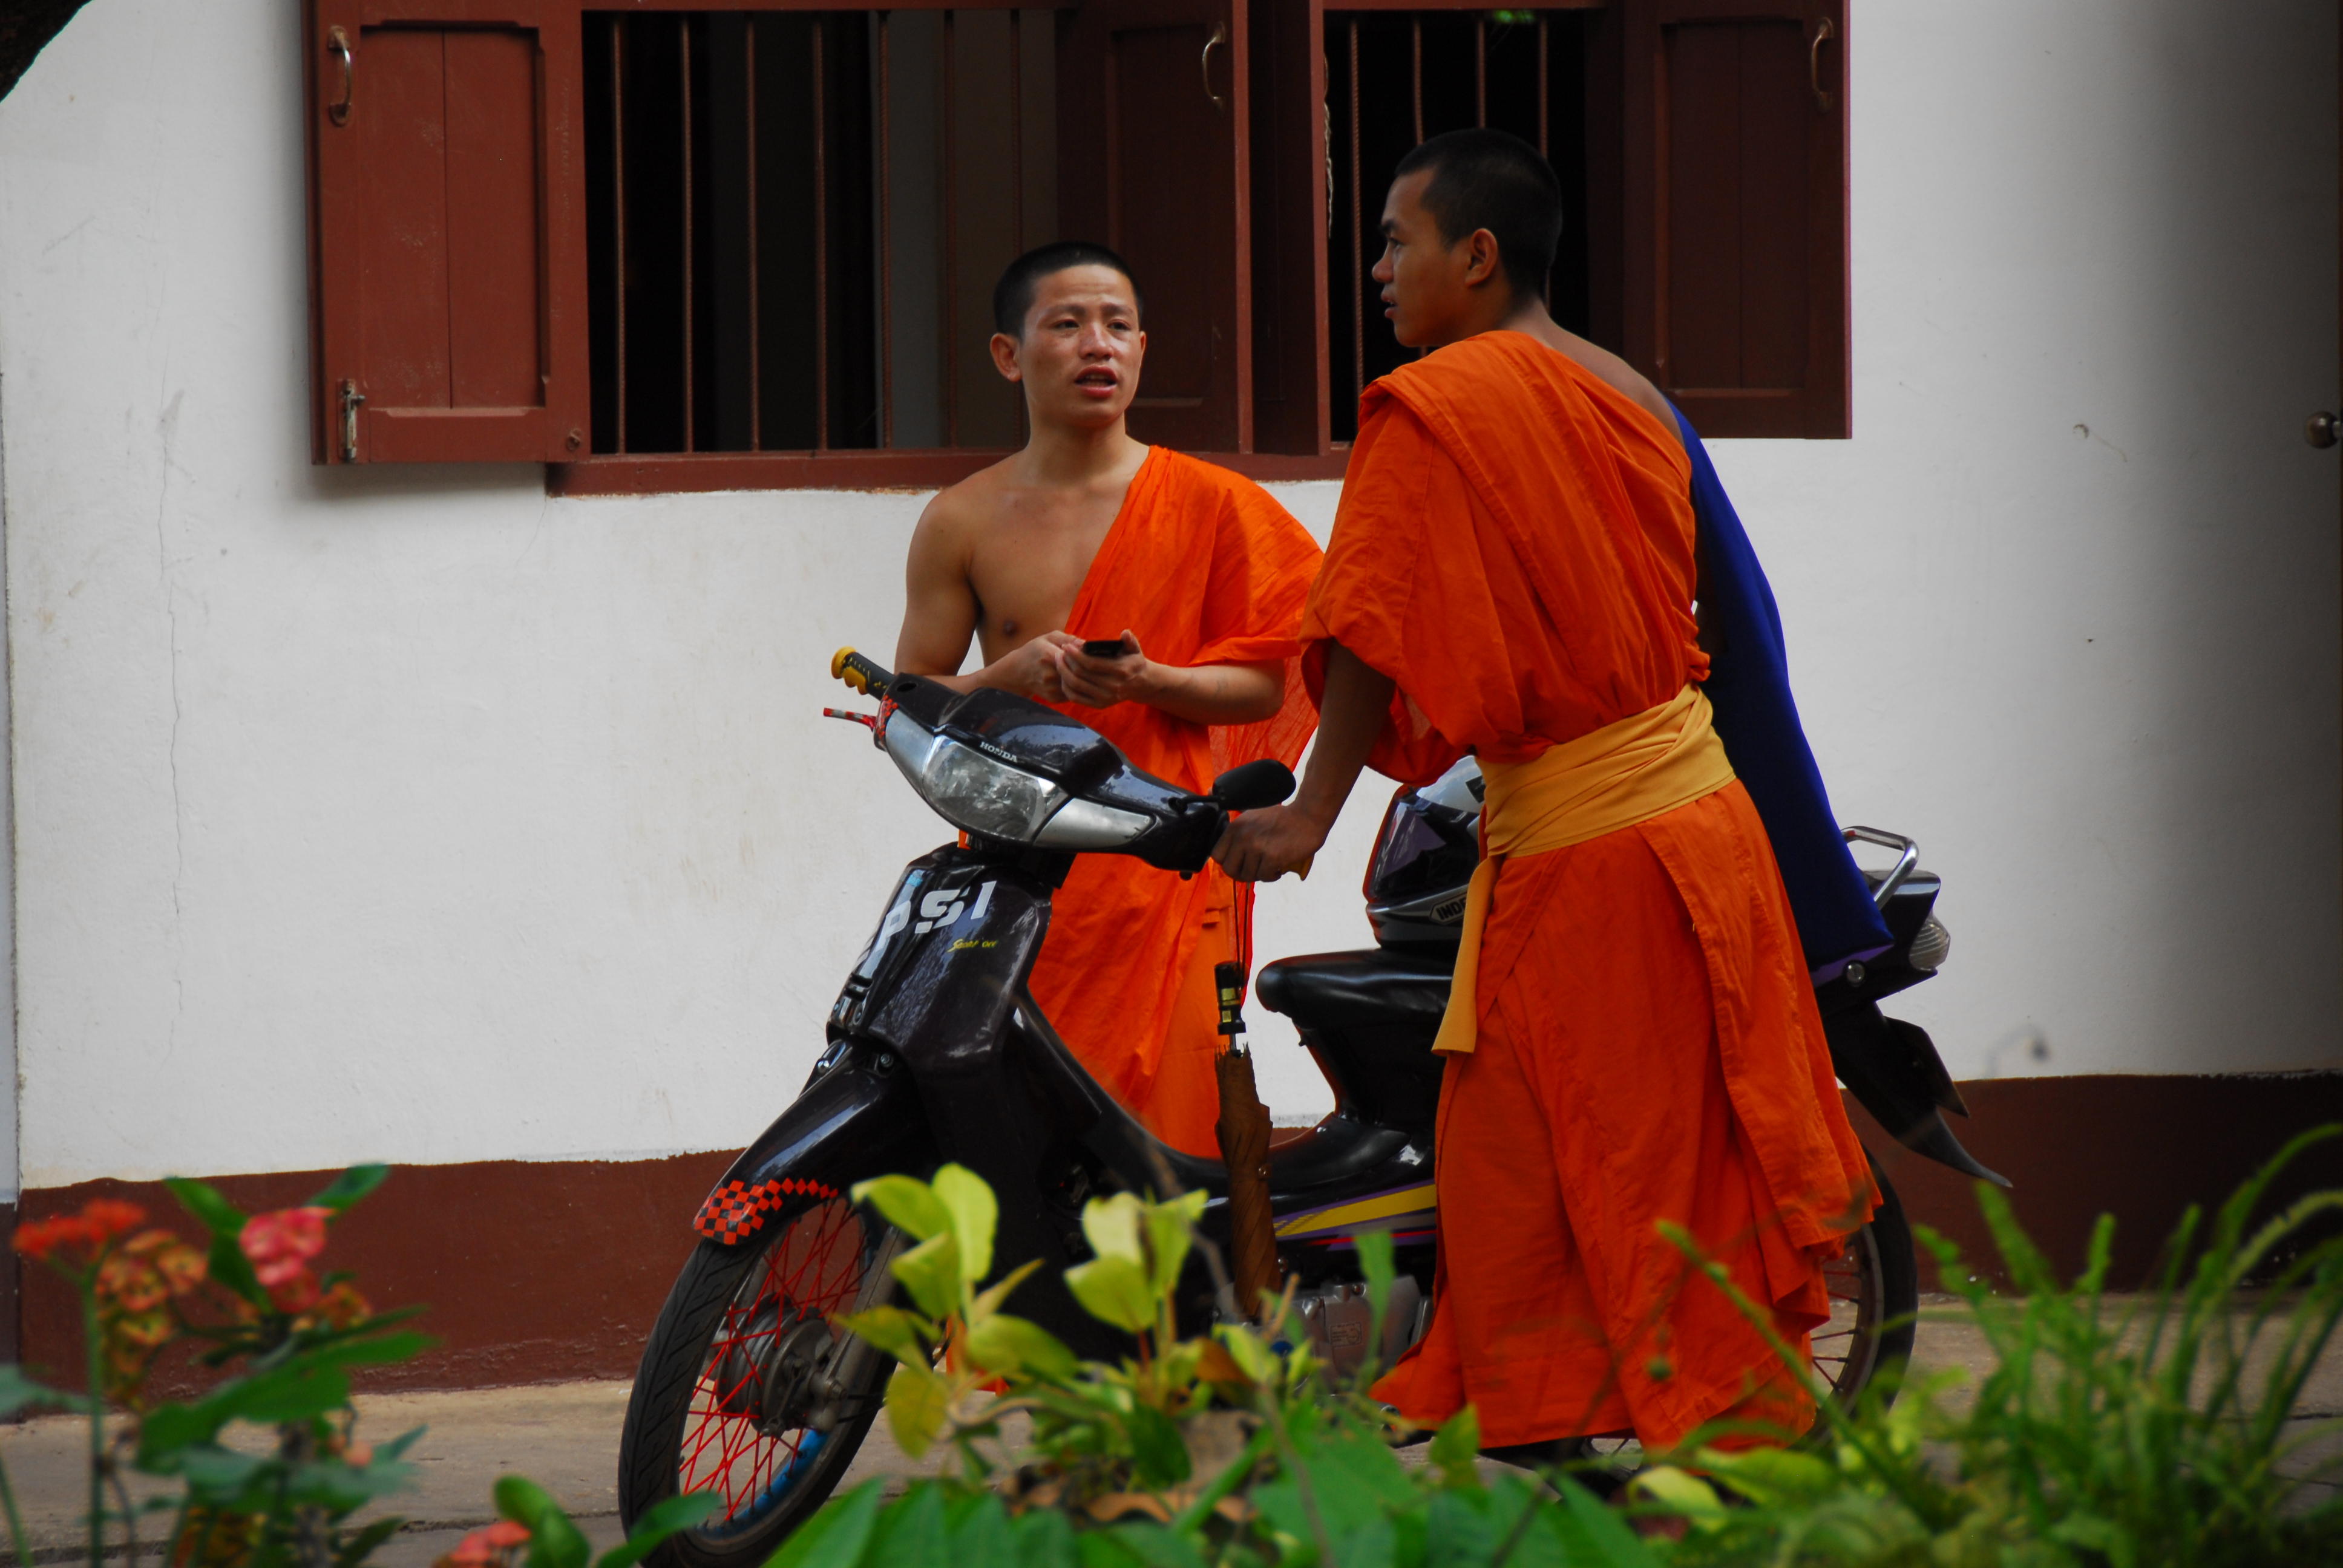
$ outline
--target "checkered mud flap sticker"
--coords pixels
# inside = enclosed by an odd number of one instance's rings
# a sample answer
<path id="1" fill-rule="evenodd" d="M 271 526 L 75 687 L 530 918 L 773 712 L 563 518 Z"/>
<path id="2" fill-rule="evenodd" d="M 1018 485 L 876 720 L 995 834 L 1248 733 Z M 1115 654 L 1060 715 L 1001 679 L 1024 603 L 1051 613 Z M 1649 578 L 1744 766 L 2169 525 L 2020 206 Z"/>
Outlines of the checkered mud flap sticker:
<path id="1" fill-rule="evenodd" d="M 780 1207 L 790 1197 L 802 1196 L 825 1201 L 837 1197 L 837 1190 L 813 1180 L 784 1179 L 768 1181 L 753 1187 L 736 1180 L 716 1189 L 706 1200 L 694 1221 L 694 1228 L 702 1237 L 733 1246 L 755 1233 L 762 1225 L 768 1213 Z"/>

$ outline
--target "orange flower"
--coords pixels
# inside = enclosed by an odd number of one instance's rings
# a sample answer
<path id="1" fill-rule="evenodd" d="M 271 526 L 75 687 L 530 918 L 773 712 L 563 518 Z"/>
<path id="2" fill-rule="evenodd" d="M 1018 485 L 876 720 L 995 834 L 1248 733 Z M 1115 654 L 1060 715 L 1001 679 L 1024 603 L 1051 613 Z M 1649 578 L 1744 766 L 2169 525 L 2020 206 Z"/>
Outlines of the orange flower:
<path id="1" fill-rule="evenodd" d="M 85 1244 L 90 1239 L 86 1227 L 79 1216 L 60 1216 L 20 1224 L 15 1233 L 13 1247 L 19 1254 L 35 1261 L 46 1261 L 61 1248 L 76 1244 Z"/>
<path id="2" fill-rule="evenodd" d="M 100 1302 L 109 1308 L 130 1313 L 145 1313 L 162 1306 L 169 1298 L 185 1295 L 205 1278 L 206 1268 L 203 1256 L 169 1231 L 153 1229 L 106 1252 L 99 1265 L 94 1287 Z"/>
<path id="3" fill-rule="evenodd" d="M 528 1543 L 531 1535 L 527 1528 L 512 1521 L 501 1520 L 486 1527 L 471 1532 L 456 1548 L 437 1561 L 434 1568 L 483 1568 L 497 1563 L 514 1549 Z"/>
<path id="4" fill-rule="evenodd" d="M 41 1261 L 52 1261 L 62 1249 L 73 1248 L 103 1249 L 108 1242 L 144 1223 L 146 1213 L 139 1206 L 123 1201 L 100 1198 L 88 1201 L 78 1214 L 26 1222 L 18 1226 L 14 1238 L 15 1249 L 24 1257 Z"/>
<path id="5" fill-rule="evenodd" d="M 337 1329 L 346 1329 L 364 1322 L 372 1315 L 370 1305 L 347 1281 L 344 1281 L 328 1289 L 306 1309 L 307 1320 Z"/>
<path id="6" fill-rule="evenodd" d="M 208 1264 L 204 1253 L 168 1231 L 157 1230 L 143 1233 L 125 1244 L 125 1251 L 149 1258 L 171 1294 L 186 1295 L 206 1279 Z"/>

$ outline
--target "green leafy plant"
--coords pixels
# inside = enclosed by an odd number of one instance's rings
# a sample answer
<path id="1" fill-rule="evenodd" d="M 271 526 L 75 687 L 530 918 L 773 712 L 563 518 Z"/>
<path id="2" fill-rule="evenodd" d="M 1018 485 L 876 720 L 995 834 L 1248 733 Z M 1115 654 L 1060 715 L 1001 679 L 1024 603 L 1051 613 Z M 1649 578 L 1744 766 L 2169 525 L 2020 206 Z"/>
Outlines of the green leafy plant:
<path id="1" fill-rule="evenodd" d="M 2274 1181 L 2304 1147 L 2338 1134 L 2327 1128 L 2295 1140 L 2222 1205 L 2208 1229 L 2192 1207 L 2170 1241 L 2155 1286 L 2128 1302 L 2107 1299 L 2114 1221 L 2100 1217 L 2081 1277 L 2064 1284 L 2024 1232 L 1997 1189 L 1979 1183 L 1978 1198 L 2017 1296 L 2005 1298 L 1973 1278 L 1949 1240 L 1919 1231 L 1996 1359 L 1966 1412 L 1947 1413 L 1946 1401 L 1961 1374 L 1940 1374 L 1909 1389 L 1891 1411 L 1875 1396 L 1853 1413 L 1824 1409 L 1829 1431 L 1820 1452 L 1696 1452 L 1691 1465 L 1648 1471 L 1635 1484 L 1646 1505 L 1688 1524 L 1683 1562 L 2099 1568 L 2224 1568 L 2343 1561 L 2343 1504 L 2317 1483 L 2343 1462 L 2311 1458 L 2343 1422 L 2296 1421 L 2294 1412 L 2343 1314 L 2343 1237 L 2330 1234 L 2343 1192 L 2318 1192 L 2254 1225 Z"/>
<path id="2" fill-rule="evenodd" d="M 1175 1338 L 1170 1305 L 1193 1200 L 1154 1205 L 1129 1196 L 1094 1204 L 1085 1222 L 1098 1257 L 1068 1277 L 1087 1310 L 1134 1334 L 1138 1353 L 1118 1365 L 1008 1355 L 956 1375 L 956 1401 L 930 1437 L 999 1439 L 1002 1412 L 1033 1412 L 1028 1452 L 918 1483 L 890 1503 L 872 1483 L 835 1501 L 782 1547 L 770 1568 L 877 1568 L 902 1563 L 1028 1564 L 1035 1568 L 2263 1568 L 2343 1560 L 2343 1505 L 2312 1484 L 2336 1468 L 2310 1457 L 2343 1423 L 2295 1421 L 2292 1414 L 2343 1316 L 2343 1237 L 2329 1234 L 2343 1192 L 2318 1193 L 2257 1224 L 2273 1181 L 2302 1147 L 2333 1130 L 2296 1141 L 2206 1222 L 2193 1210 L 2178 1229 L 2154 1289 L 2127 1302 L 2107 1294 L 2113 1223 L 2102 1219 L 2080 1279 L 2060 1282 L 1993 1188 L 1978 1195 L 2019 1297 L 2004 1297 L 1972 1281 L 1950 1241 L 1922 1232 L 1996 1359 L 1965 1412 L 1952 1408 L 1956 1370 L 1873 1390 L 1851 1411 L 1822 1401 L 1821 1428 L 1805 1445 L 1723 1451 L 1712 1429 L 1638 1474 L 1619 1507 L 1603 1504 L 1563 1471 L 1537 1482 L 1511 1470 L 1484 1480 L 1470 1408 L 1433 1435 L 1421 1466 L 1396 1458 L 1390 1422 L 1362 1391 L 1373 1373 L 1339 1385 L 1302 1350 L 1277 1350 L 1286 1325 L 1222 1324 L 1193 1341 Z M 911 1337 L 895 1336 L 900 1359 L 945 1357 L 971 1318 L 980 1271 Z M 1769 1336 L 1773 1321 L 1679 1231 L 1693 1272 L 1723 1290 Z M 1388 1241 L 1361 1237 L 1362 1260 L 1379 1317 L 1392 1277 Z M 1235 1440 L 1208 1464 L 1199 1429 L 1232 1422 Z M 1805 1359 L 1776 1338 L 1775 1351 L 1804 1375 Z M 976 1403 L 997 1374 L 1001 1397 Z"/>
<path id="3" fill-rule="evenodd" d="M 1424 1564 L 1553 1563 L 1584 1561 L 1646 1568 L 1654 1561 L 1620 1516 L 1564 1479 L 1558 1504 L 1525 1476 L 1484 1485 L 1474 1464 L 1478 1430 L 1469 1409 L 1433 1436 L 1425 1466 L 1405 1466 L 1393 1452 L 1392 1419 L 1363 1394 L 1375 1366 L 1337 1383 L 1310 1352 L 1283 1302 L 1262 1327 L 1228 1321 L 1182 1339 L 1173 1312 L 1177 1284 L 1194 1248 L 1201 1193 L 1156 1201 L 1126 1193 L 1091 1201 L 1082 1221 L 1094 1257 L 1065 1272 L 1068 1289 L 1091 1315 L 1133 1336 L 1133 1354 L 1117 1362 L 1081 1362 L 1045 1331 L 1001 1309 L 1031 1265 L 981 1292 L 974 1287 L 990 1269 L 996 1211 L 990 1191 L 972 1173 L 947 1165 L 930 1185 L 900 1175 L 861 1184 L 855 1192 L 920 1242 L 892 1265 L 912 1306 L 881 1308 L 840 1320 L 899 1361 L 889 1392 L 890 1421 L 915 1454 L 949 1442 L 961 1463 L 882 1505 L 876 1482 L 836 1500 L 786 1543 L 771 1568 L 850 1568 L 913 1563 L 1071 1564 Z M 1360 1237 L 1377 1343 L 1393 1276 L 1388 1236 Z M 998 1462 L 1006 1418 L 1023 1412 L 1032 1422 L 1023 1452 Z"/>
<path id="4" fill-rule="evenodd" d="M 356 1530 L 345 1523 L 358 1508 L 403 1486 L 407 1473 L 399 1457 L 415 1432 L 376 1448 L 356 1438 L 348 1368 L 407 1359 L 429 1342 L 397 1326 L 408 1312 L 375 1313 L 345 1274 L 317 1271 L 331 1222 L 381 1183 L 387 1167 L 349 1170 L 304 1206 L 250 1216 L 202 1181 L 172 1181 L 171 1191 L 210 1233 L 207 1251 L 190 1247 L 166 1230 L 144 1230 L 144 1210 L 116 1200 L 95 1199 L 78 1213 L 30 1222 L 17 1230 L 15 1250 L 65 1277 L 79 1299 L 89 1392 L 79 1396 L 38 1387 L 15 1373 L 12 1391 L 19 1407 L 77 1410 L 89 1420 L 89 1551 L 96 1561 L 110 1526 L 118 1530 L 135 1568 L 142 1515 L 164 1508 L 174 1513 L 164 1537 L 172 1564 L 357 1563 L 398 1526 L 393 1519 Z M 153 1402 L 146 1381 L 160 1351 L 182 1340 L 206 1344 L 205 1365 L 239 1368 L 196 1401 Z M 135 1507 L 126 1483 L 128 1470 L 182 1481 L 179 1498 Z M 222 1441 L 236 1423 L 273 1428 L 275 1442 L 266 1452 L 251 1453 Z M 137 1418 L 109 1442 L 103 1418 L 110 1399 Z M 19 1561 L 27 1561 L 20 1521 L 9 1508 Z"/>
<path id="5" fill-rule="evenodd" d="M 382 1184 L 387 1166 L 348 1170 L 304 1205 L 248 1216 L 206 1182 L 174 1179 L 167 1186 L 208 1234 L 201 1250 L 163 1229 L 146 1229 L 144 1210 L 118 1200 L 95 1199 L 78 1212 L 25 1223 L 15 1233 L 16 1251 L 55 1271 L 77 1292 L 89 1389 L 80 1394 L 39 1385 L 14 1367 L 0 1367 L 0 1416 L 43 1410 L 75 1412 L 88 1419 L 88 1561 L 98 1562 L 116 1533 L 132 1568 L 139 1568 L 141 1519 L 167 1513 L 163 1557 L 169 1568 L 357 1568 L 403 1524 L 397 1517 L 354 1524 L 357 1511 L 401 1489 L 412 1473 L 401 1457 L 421 1429 L 377 1446 L 358 1438 L 350 1377 L 353 1368 L 406 1362 L 432 1342 L 402 1324 L 419 1309 L 375 1312 L 347 1273 L 318 1269 L 334 1221 Z M 446 1562 L 455 1568 L 515 1563 L 525 1546 L 528 1568 L 588 1568 L 587 1542 L 545 1492 L 518 1476 L 497 1484 L 500 1523 L 473 1533 Z M 717 1503 L 704 1493 L 668 1500 L 592 1568 L 630 1568 L 669 1535 L 699 1522 Z M 197 1398 L 156 1402 L 146 1383 L 159 1352 L 180 1342 L 201 1347 L 198 1362 L 226 1373 Z M 33 1562 L 32 1548 L 4 1467 L 0 1467 L 0 1498 L 18 1563 Z M 178 1481 L 178 1493 L 135 1505 L 126 1483 L 129 1471 Z M 105 1423 L 109 1402 L 133 1417 L 109 1441 Z M 265 1430 L 265 1447 L 231 1442 L 236 1428 Z"/>

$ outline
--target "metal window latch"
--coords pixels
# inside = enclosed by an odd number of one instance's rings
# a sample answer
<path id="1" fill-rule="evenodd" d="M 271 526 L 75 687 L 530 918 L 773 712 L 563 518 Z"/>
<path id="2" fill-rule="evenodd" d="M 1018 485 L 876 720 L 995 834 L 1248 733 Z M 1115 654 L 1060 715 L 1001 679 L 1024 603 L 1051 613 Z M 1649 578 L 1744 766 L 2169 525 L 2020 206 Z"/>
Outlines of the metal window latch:
<path id="1" fill-rule="evenodd" d="M 338 394 L 341 407 L 343 461 L 355 463 L 357 459 L 358 410 L 367 401 L 366 396 L 358 392 L 353 380 L 346 379 L 341 383 Z"/>

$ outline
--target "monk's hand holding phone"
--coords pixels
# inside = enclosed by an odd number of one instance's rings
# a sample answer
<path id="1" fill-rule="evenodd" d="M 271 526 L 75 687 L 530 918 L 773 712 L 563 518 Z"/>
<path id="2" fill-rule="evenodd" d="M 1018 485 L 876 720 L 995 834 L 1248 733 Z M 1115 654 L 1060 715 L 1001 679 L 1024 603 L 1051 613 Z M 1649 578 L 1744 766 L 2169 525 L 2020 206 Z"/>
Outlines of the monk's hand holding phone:
<path id="1" fill-rule="evenodd" d="M 1063 681 L 1063 650 L 1060 639 L 1062 634 L 1045 633 L 1018 647 L 990 666 L 983 671 L 983 684 L 1019 695 L 1046 701 L 1065 701 L 1070 695 Z"/>
<path id="2" fill-rule="evenodd" d="M 1151 688 L 1155 667 L 1144 655 L 1136 634 L 1127 628 L 1120 638 L 1080 640 L 1068 636 L 1060 645 L 1061 668 L 1068 699 L 1102 709 L 1126 700 L 1144 700 Z"/>

